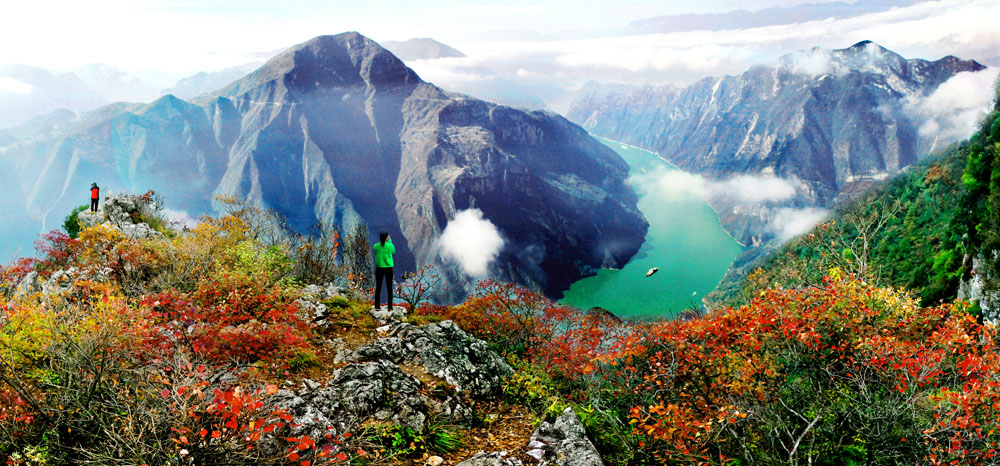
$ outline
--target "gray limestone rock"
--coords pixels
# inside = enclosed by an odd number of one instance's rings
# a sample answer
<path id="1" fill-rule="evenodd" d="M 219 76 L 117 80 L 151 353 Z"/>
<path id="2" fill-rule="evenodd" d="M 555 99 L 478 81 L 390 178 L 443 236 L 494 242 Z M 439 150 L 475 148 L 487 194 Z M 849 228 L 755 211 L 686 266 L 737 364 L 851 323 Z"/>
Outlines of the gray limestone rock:
<path id="1" fill-rule="evenodd" d="M 960 280 L 957 296 L 960 299 L 978 303 L 980 307 L 984 321 L 993 322 L 1000 320 L 1000 290 L 990 289 L 987 285 L 987 281 L 986 270 L 983 266 L 983 258 L 980 256 L 972 259 L 972 268 L 977 272 L 967 279 Z"/>
<path id="2" fill-rule="evenodd" d="M 77 217 L 78 221 L 82 229 L 89 228 L 99 225 L 105 221 L 103 211 L 99 208 L 97 212 L 84 211 L 79 213 Z"/>
<path id="3" fill-rule="evenodd" d="M 42 288 L 37 271 L 30 271 L 21 279 L 16 288 L 15 292 L 15 296 L 25 296 L 35 292 L 41 292 Z"/>
<path id="4" fill-rule="evenodd" d="M 383 324 L 389 323 L 402 322 L 406 320 L 406 309 L 400 306 L 393 306 L 391 310 L 381 306 L 379 309 L 371 308 L 369 312 L 376 320 Z"/>
<path id="5" fill-rule="evenodd" d="M 530 437 L 527 454 L 539 460 L 539 466 L 603 466 L 603 462 L 594 446 L 588 438 L 584 427 L 572 408 L 566 408 L 561 416 L 553 423 L 543 422 L 533 433 Z"/>
<path id="6" fill-rule="evenodd" d="M 348 298 L 348 291 L 344 288 L 330 283 L 325 285 L 308 285 L 302 289 L 302 292 L 305 297 L 315 301 L 326 301 L 338 297 Z"/>
<path id="7" fill-rule="evenodd" d="M 422 364 L 427 372 L 443 379 L 454 386 L 456 390 L 480 398 L 498 395 L 502 390 L 504 379 L 513 374 L 513 370 L 500 356 L 488 349 L 486 343 L 466 333 L 451 321 L 418 326 L 402 323 L 392 327 L 392 336 L 379 339 L 356 350 L 353 358 L 357 360 L 390 360 L 396 362 L 410 362 Z"/>
<path id="8" fill-rule="evenodd" d="M 488 453 L 482 452 L 477 453 L 472 457 L 458 464 L 458 466 L 522 466 L 522 462 L 516 458 L 509 457 L 507 451 L 489 452 Z"/>

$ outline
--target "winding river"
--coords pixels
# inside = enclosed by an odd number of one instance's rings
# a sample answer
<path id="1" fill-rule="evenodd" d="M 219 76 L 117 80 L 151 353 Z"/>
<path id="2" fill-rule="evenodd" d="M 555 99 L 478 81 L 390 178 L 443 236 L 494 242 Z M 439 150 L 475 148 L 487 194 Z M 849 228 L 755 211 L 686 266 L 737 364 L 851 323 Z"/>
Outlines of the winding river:
<path id="1" fill-rule="evenodd" d="M 699 306 L 703 297 L 715 288 L 741 250 L 741 246 L 722 228 L 718 216 L 701 195 L 697 185 L 698 178 L 684 173 L 653 153 L 607 139 L 596 138 L 620 154 L 630 167 L 629 182 L 639 195 L 638 206 L 650 225 L 645 241 L 637 254 L 621 270 L 602 269 L 594 276 L 577 281 L 565 293 L 562 303 L 583 309 L 602 307 L 623 318 L 653 318 L 674 317 L 685 309 Z M 647 278 L 646 272 L 657 266 L 659 271 Z"/>

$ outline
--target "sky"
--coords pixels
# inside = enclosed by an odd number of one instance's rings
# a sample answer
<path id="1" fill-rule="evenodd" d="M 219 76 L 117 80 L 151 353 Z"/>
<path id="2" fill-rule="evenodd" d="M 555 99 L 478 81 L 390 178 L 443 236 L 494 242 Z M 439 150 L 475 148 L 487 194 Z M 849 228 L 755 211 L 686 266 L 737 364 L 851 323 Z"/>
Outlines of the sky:
<path id="1" fill-rule="evenodd" d="M 738 73 L 755 64 L 772 62 L 783 54 L 816 46 L 841 49 L 863 39 L 871 39 L 905 56 L 935 59 L 948 54 L 989 61 L 1000 57 L 1000 0 L 962 0 L 914 1 L 912 6 L 845 19 L 727 31 L 629 35 L 625 29 L 630 21 L 662 15 L 689 13 L 720 13 L 739 8 L 750 10 L 800 4 L 802 0 L 765 0 L 759 1 L 699 0 L 507 0 L 502 2 L 475 0 L 420 1 L 406 0 L 343 1 L 183 0 L 40 0 L 6 2 L 0 22 L 0 64 L 19 63 L 66 71 L 98 61 L 136 74 L 162 88 L 185 76 L 264 59 L 285 48 L 319 35 L 355 30 L 379 41 L 431 36 L 468 54 L 467 58 L 409 64 L 426 80 L 462 90 L 463 81 L 506 78 L 521 91 L 540 95 L 559 109 L 569 94 L 590 79 L 619 82 L 684 85 L 707 76 Z"/>

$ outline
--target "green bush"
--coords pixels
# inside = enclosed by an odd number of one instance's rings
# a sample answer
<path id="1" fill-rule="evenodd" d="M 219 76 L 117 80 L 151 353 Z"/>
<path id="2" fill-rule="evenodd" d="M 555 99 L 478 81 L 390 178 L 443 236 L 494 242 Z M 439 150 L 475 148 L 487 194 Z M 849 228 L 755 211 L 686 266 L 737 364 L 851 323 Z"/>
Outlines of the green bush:
<path id="1" fill-rule="evenodd" d="M 72 210 L 70 214 L 64 219 L 63 228 L 71 238 L 77 238 L 81 228 L 78 218 L 79 213 L 88 210 L 88 205 L 80 205 Z"/>

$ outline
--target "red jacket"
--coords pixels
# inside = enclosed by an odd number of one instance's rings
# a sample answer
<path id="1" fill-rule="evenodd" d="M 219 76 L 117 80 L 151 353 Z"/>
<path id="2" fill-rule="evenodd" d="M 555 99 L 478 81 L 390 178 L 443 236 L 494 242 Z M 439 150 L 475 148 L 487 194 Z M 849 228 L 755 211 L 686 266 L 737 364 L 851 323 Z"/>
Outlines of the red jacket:
<path id="1" fill-rule="evenodd" d="M 99 188 L 91 188 L 91 199 L 99 199 Z"/>

